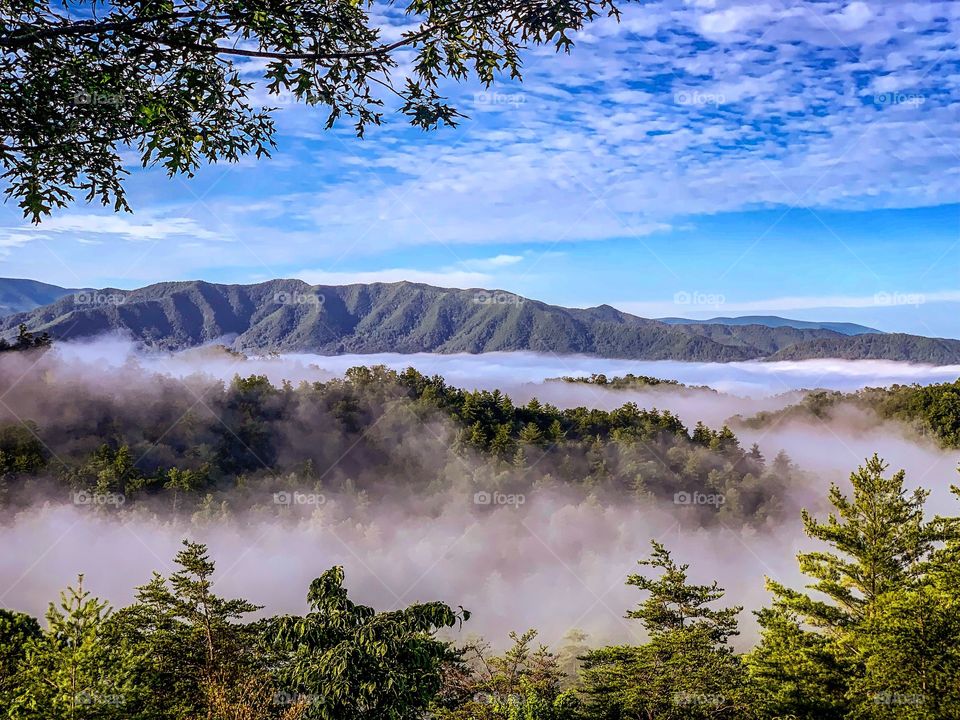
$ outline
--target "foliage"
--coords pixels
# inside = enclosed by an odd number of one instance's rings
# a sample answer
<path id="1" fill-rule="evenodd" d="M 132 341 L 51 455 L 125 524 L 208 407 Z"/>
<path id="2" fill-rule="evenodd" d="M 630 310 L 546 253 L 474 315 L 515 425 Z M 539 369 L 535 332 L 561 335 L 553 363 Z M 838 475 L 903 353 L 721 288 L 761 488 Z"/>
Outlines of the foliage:
<path id="1" fill-rule="evenodd" d="M 47 332 L 36 334 L 29 331 L 26 324 L 20 323 L 18 326 L 18 335 L 15 341 L 11 343 L 4 338 L 0 338 L 0 352 L 39 350 L 48 349 L 52 344 L 52 340 Z"/>
<path id="2" fill-rule="evenodd" d="M 623 376 L 608 377 L 604 374 L 593 373 L 589 377 L 583 376 L 564 376 L 559 379 L 567 383 L 579 383 L 593 385 L 615 390 L 663 386 L 674 388 L 688 388 L 694 390 L 716 393 L 713 389 L 706 386 L 688 386 L 675 380 L 658 378 L 653 376 L 637 375 L 629 372 Z"/>
<path id="3" fill-rule="evenodd" d="M 711 606 L 722 598 L 723 592 L 716 584 L 700 585 L 688 583 L 687 565 L 677 565 L 664 545 L 653 540 L 651 557 L 639 564 L 660 573 L 659 577 L 648 577 L 643 574 L 630 575 L 627 582 L 649 594 L 627 617 L 641 620 L 650 640 L 644 645 L 605 648 L 589 653 L 585 658 L 583 678 L 593 717 L 610 719 L 641 717 L 686 719 L 741 717 L 746 707 L 746 676 L 740 661 L 728 644 L 728 639 L 737 633 L 736 617 L 742 607 L 716 608 Z"/>
<path id="4" fill-rule="evenodd" d="M 523 493 L 535 483 L 638 499 L 688 502 L 683 510 L 705 521 L 714 516 L 729 522 L 762 524 L 783 514 L 782 498 L 800 473 L 784 456 L 769 465 L 757 449 L 744 450 L 730 428 L 686 427 L 672 412 L 641 408 L 631 402 L 609 412 L 582 407 L 563 409 L 534 400 L 520 407 L 501 391 L 469 391 L 448 385 L 440 376 L 428 377 L 411 368 L 399 373 L 382 367 L 352 367 L 342 380 L 275 386 L 263 376 L 236 377 L 230 384 L 204 387 L 200 406 L 195 392 L 174 379 L 157 378 L 157 386 L 132 403 L 85 388 L 64 387 L 57 404 L 48 411 L 43 426 L 0 425 L 0 465 L 8 475 L 10 502 L 36 478 L 54 475 L 62 490 L 87 501 L 116 500 L 97 504 L 105 510 L 126 502 L 145 502 L 177 512 L 201 510 L 204 503 L 239 508 L 273 503 L 274 494 L 299 489 L 315 493 L 389 490 L 396 483 L 425 492 L 462 484 L 465 465 L 474 468 L 469 480 L 477 490 Z M 421 423 L 425 431 L 412 437 L 409 423 Z M 718 499 L 710 505 L 691 501 L 703 495 Z"/>
<path id="5" fill-rule="evenodd" d="M 852 498 L 833 485 L 828 496 L 835 510 L 824 523 L 804 512 L 806 534 L 828 548 L 798 555 L 801 571 L 813 581 L 804 593 L 768 579 L 774 598 L 773 607 L 759 612 L 764 637 L 748 663 L 755 678 L 773 687 L 776 698 L 769 704 L 772 717 L 789 709 L 799 717 L 837 718 L 856 717 L 904 717 L 904 704 L 919 718 L 944 703 L 944 693 L 926 692 L 940 684 L 951 685 L 952 658 L 959 648 L 953 639 L 943 643 L 942 634 L 952 632 L 956 624 L 955 592 L 942 592 L 937 579 L 949 571 L 960 530 L 957 518 L 924 518 L 924 506 L 928 493 L 922 490 L 907 491 L 903 470 L 886 477 L 887 466 L 876 454 L 850 476 Z"/>
<path id="6" fill-rule="evenodd" d="M 829 497 L 835 511 L 822 521 L 804 512 L 806 531 L 821 548 L 799 554 L 800 567 L 812 582 L 805 590 L 793 590 L 770 579 L 773 603 L 757 612 L 762 633 L 759 645 L 743 656 L 729 642 L 737 634 L 739 607 L 722 607 L 724 591 L 715 583 L 696 584 L 664 545 L 653 541 L 651 553 L 625 581 L 644 595 L 626 617 L 641 622 L 646 639 L 640 644 L 586 648 L 582 633 L 570 635 L 569 645 L 582 655 L 578 664 L 535 643 L 537 632 L 511 633 L 512 647 L 497 655 L 482 640 L 458 648 L 440 636 L 470 618 L 468 612 L 434 601 L 384 613 L 349 600 L 342 568 L 334 567 L 310 583 L 306 615 L 249 618 L 259 608 L 242 599 L 224 599 L 214 592 L 215 567 L 204 546 L 186 541 L 176 557 L 178 569 L 167 578 L 158 575 L 138 590 L 134 604 L 113 612 L 79 583 L 50 608 L 43 628 L 28 615 L 0 609 L 0 702 L 10 719 L 132 720 L 421 720 L 695 720 L 717 718 L 744 720 L 958 720 L 960 705 L 960 517 L 925 517 L 926 491 L 908 491 L 903 472 L 887 474 L 888 466 L 875 455 L 850 476 L 851 494 L 832 486 Z M 350 381 L 382 390 L 372 369 L 352 371 Z M 246 383 L 245 397 L 274 395 L 262 382 Z"/>
<path id="7" fill-rule="evenodd" d="M 193 174 L 203 162 L 236 161 L 247 154 L 268 155 L 275 144 L 274 109 L 255 105 L 251 67 L 278 105 L 281 96 L 328 109 L 327 129 L 343 116 L 349 118 L 357 135 L 382 121 L 388 97 L 414 126 L 427 130 L 441 125 L 454 126 L 462 115 L 440 93 L 441 81 L 462 82 L 473 76 L 486 87 L 502 76 L 521 78 L 521 52 L 529 46 L 552 45 L 559 51 L 570 51 L 573 34 L 596 17 L 619 15 L 611 0 L 564 0 L 557 2 L 466 0 L 457 3 L 416 0 L 395 9 L 382 2 L 348 0 L 252 3 L 229 0 L 134 1 L 130 0 L 1 1 L 0 8 L 0 158 L 8 185 L 6 191 L 34 221 L 69 203 L 77 191 L 117 210 L 128 209 L 123 187 L 123 148 L 134 147 L 144 167 L 158 165 L 169 174 Z M 408 71 L 396 73 L 401 58 Z"/>
<path id="8" fill-rule="evenodd" d="M 267 623 L 265 633 L 277 660 L 277 675 L 287 691 L 308 701 L 305 717 L 323 720 L 405 720 L 420 717 L 441 687 L 443 664 L 451 658 L 450 646 L 434 637 L 438 629 L 455 627 L 469 618 L 469 612 L 454 610 L 440 602 L 413 605 L 403 610 L 377 613 L 373 608 L 353 603 L 347 596 L 342 568 L 336 566 L 312 582 L 307 597 L 309 612 L 303 617 L 281 616 Z"/>
<path id="9" fill-rule="evenodd" d="M 14 675 L 9 707 L 9 717 L 26 720 L 46 720 L 54 717 L 66 720 L 105 720 L 127 718 L 126 705 L 135 699 L 137 689 L 133 683 L 135 658 L 125 642 L 115 643 L 106 638 L 105 629 L 111 613 L 106 603 L 92 597 L 84 590 L 82 575 L 75 587 L 68 588 L 61 596 L 59 605 L 51 604 L 46 617 L 47 626 L 42 634 L 30 636 L 24 647 L 24 654 Z"/>
<path id="10" fill-rule="evenodd" d="M 531 647 L 538 633 L 532 629 L 522 634 L 511 632 L 512 647 L 502 656 L 491 655 L 489 646 L 483 643 L 475 644 L 461 650 L 455 662 L 449 664 L 444 691 L 434 709 L 434 715 L 441 720 L 571 720 L 577 716 L 580 703 L 574 692 L 563 689 L 564 676 L 559 658 L 542 645 L 535 649 Z"/>
<path id="11" fill-rule="evenodd" d="M 822 390 L 808 391 L 800 401 L 776 411 L 764 411 L 748 418 L 737 418 L 744 426 L 754 428 L 768 427 L 790 419 L 807 420 L 813 419 L 828 420 L 844 407 L 853 407 L 873 413 L 878 420 L 896 420 L 913 428 L 922 436 L 933 438 L 945 447 L 960 448 L 960 379 L 954 382 L 925 385 L 915 384 L 863 389 L 850 393 Z"/>

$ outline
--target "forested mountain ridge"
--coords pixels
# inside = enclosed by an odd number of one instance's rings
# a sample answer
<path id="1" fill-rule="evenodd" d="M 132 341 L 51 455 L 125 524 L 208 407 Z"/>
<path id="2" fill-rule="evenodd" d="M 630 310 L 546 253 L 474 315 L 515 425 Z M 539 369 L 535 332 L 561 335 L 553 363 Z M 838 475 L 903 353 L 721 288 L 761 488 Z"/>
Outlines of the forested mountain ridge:
<path id="1" fill-rule="evenodd" d="M 323 354 L 392 352 L 479 353 L 497 351 L 534 351 L 566 354 L 579 353 L 613 358 L 725 362 L 769 358 L 866 357 L 919 362 L 960 363 L 960 341 L 924 338 L 907 335 L 859 335 L 853 338 L 828 329 L 799 329 L 785 326 L 700 324 L 673 325 L 634 316 L 607 305 L 583 309 L 558 307 L 502 291 L 477 289 L 459 290 L 406 282 L 314 287 L 298 280 L 274 280 L 252 285 L 224 285 L 197 281 L 161 283 L 130 291 L 109 288 L 66 296 L 49 305 L 0 319 L 0 333 L 11 336 L 22 322 L 33 332 L 48 332 L 54 340 L 88 337 L 111 331 L 123 331 L 152 349 L 181 349 L 231 337 L 234 349 L 250 351 L 313 352 Z"/>
<path id="2" fill-rule="evenodd" d="M 662 322 L 673 325 L 706 324 L 733 325 L 763 325 L 769 327 L 791 327 L 799 329 L 829 329 L 845 335 L 874 334 L 883 334 L 880 330 L 854 323 L 842 322 L 824 322 L 796 320 L 777 316 L 766 316 L 754 315 L 752 316 L 726 317 L 717 317 L 701 320 L 673 317 L 656 318 Z"/>
<path id="3" fill-rule="evenodd" d="M 804 475 L 784 452 L 767 461 L 756 446 L 744 449 L 730 428 L 711 429 L 700 423 L 688 429 L 671 411 L 645 410 L 630 402 L 610 412 L 582 407 L 563 410 L 535 399 L 521 406 L 499 391 L 467 391 L 409 368 L 401 373 L 380 366 L 350 368 L 342 380 L 274 386 L 263 376 L 236 377 L 229 385 L 118 371 L 114 376 L 121 391 L 76 385 L 70 375 L 58 379 L 55 361 L 43 366 L 46 396 L 37 399 L 36 387 L 24 382 L 7 388 L 7 406 L 0 413 L 0 510 L 30 505 L 36 496 L 116 497 L 152 505 L 157 511 L 203 510 L 211 504 L 222 511 L 275 506 L 273 494 L 297 488 L 382 498 L 401 488 L 426 494 L 462 488 L 464 496 L 478 492 L 529 493 L 533 486 L 605 494 L 627 501 L 676 503 L 676 497 L 724 497 L 717 503 L 698 503 L 690 508 L 705 522 L 714 515 L 726 523 L 759 525 L 780 520 L 788 488 L 803 481 Z"/>
<path id="4" fill-rule="evenodd" d="M 0 316 L 29 311 L 56 301 L 66 295 L 76 292 L 76 290 L 62 287 L 29 279 L 13 278 L 0 278 Z"/>

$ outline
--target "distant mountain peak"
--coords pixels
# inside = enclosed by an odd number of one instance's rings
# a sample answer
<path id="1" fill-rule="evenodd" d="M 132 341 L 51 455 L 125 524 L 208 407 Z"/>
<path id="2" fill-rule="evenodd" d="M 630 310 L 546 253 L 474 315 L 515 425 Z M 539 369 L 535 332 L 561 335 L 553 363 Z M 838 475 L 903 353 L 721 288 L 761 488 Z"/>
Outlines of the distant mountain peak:
<path id="1" fill-rule="evenodd" d="M 62 297 L 79 291 L 78 289 L 66 288 L 30 279 L 12 278 L 0 278 L 0 316 L 28 311 L 53 302 Z"/>

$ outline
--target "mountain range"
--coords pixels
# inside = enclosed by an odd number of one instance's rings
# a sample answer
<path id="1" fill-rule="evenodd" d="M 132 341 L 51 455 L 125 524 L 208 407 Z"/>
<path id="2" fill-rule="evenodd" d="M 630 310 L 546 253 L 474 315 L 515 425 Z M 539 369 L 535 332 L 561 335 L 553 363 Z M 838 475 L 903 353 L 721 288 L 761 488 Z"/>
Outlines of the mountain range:
<path id="1" fill-rule="evenodd" d="M 0 278 L 0 316 L 28 311 L 53 302 L 62 297 L 78 291 L 75 289 L 66 288 L 29 279 L 7 278 Z"/>
<path id="2" fill-rule="evenodd" d="M 753 316 L 725 317 L 718 317 L 701 320 L 674 317 L 658 318 L 659 321 L 669 324 L 707 324 L 730 325 L 763 325 L 769 327 L 791 327 L 799 329 L 827 329 L 846 335 L 873 334 L 882 334 L 882 331 L 858 324 L 845 322 L 824 322 L 795 320 L 776 316 Z"/>
<path id="3" fill-rule="evenodd" d="M 32 331 L 47 332 L 56 340 L 90 337 L 109 332 L 123 332 L 149 348 L 169 350 L 220 342 L 246 352 L 374 353 L 532 351 L 565 354 L 578 353 L 614 358 L 693 361 L 794 360 L 814 358 L 884 359 L 941 364 L 960 363 L 960 341 L 891 333 L 846 334 L 826 327 L 801 327 L 764 323 L 749 324 L 687 321 L 677 324 L 637 317 L 605 305 L 582 309 L 555 306 L 502 291 L 449 289 L 408 282 L 315 286 L 296 280 L 275 280 L 249 285 L 228 285 L 196 281 L 160 283 L 129 291 L 109 288 L 93 291 L 72 291 L 46 305 L 0 318 L 0 334 L 10 338 L 22 322 Z"/>

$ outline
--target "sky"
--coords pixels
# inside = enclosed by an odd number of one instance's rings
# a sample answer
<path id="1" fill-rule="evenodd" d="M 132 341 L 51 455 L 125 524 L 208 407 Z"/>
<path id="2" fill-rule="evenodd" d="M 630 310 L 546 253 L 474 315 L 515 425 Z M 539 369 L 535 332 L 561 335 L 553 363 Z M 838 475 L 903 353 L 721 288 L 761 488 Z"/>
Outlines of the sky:
<path id="1" fill-rule="evenodd" d="M 523 83 L 504 82 L 487 90 L 472 83 L 444 88 L 469 117 L 457 128 L 424 133 L 392 115 L 360 141 L 347 125 L 324 132 L 325 113 L 276 98 L 280 146 L 271 159 L 205 168 L 190 180 L 136 169 L 133 156 L 128 191 L 135 213 L 117 215 L 80 203 L 33 228 L 10 203 L 0 208 L 0 277 L 27 277 L 70 287 L 136 287 L 159 281 L 198 279 L 239 284 L 289 276 L 320 284 L 408 280 L 445 286 L 499 288 L 551 303 L 582 308 L 605 303 L 646 317 L 774 314 L 803 319 L 854 321 L 884 330 L 960 338 L 960 2 L 666 0 L 623 4 L 622 22 L 599 20 L 577 36 L 573 54 L 557 56 L 549 47 L 527 51 Z M 253 79 L 260 66 L 250 62 L 245 71 Z M 398 20 L 386 14 L 389 36 Z"/>

